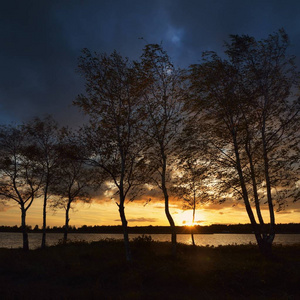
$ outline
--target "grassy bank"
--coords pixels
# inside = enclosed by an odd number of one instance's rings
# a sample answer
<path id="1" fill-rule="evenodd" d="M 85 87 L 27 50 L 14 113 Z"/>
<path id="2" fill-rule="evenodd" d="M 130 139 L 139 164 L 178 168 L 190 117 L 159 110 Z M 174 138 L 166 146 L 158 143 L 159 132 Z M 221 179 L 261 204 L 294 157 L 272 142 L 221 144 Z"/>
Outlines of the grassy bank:
<path id="1" fill-rule="evenodd" d="M 290 246 L 274 246 L 274 260 L 266 260 L 261 257 L 254 245 L 241 246 L 205 247 L 195 247 L 179 244 L 178 249 L 178 256 L 176 260 L 169 256 L 171 244 L 148 241 L 144 239 L 137 239 L 132 244 L 134 259 L 132 265 L 125 262 L 124 255 L 123 242 L 113 240 L 96 242 L 89 244 L 79 242 L 51 247 L 44 250 L 35 250 L 25 253 L 19 249 L 0 249 L 0 281 L 1 299 L 300 299 L 300 245 Z"/>

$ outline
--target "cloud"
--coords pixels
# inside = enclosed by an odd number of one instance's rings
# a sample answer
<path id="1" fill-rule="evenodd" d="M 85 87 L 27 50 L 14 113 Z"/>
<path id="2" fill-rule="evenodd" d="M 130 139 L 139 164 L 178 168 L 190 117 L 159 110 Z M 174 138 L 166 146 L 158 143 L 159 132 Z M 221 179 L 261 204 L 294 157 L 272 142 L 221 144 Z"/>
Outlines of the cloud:
<path id="1" fill-rule="evenodd" d="M 130 222 L 156 222 L 160 219 L 154 218 L 147 218 L 142 217 L 138 218 L 131 218 L 126 221 Z M 119 219 L 115 219 L 117 220 L 113 220 L 116 221 L 120 221 Z"/>
<path id="2" fill-rule="evenodd" d="M 0 212 L 5 212 L 10 209 L 14 207 L 16 207 L 16 205 L 12 206 L 14 205 L 8 205 L 2 202 L 0 202 Z"/>
<path id="3" fill-rule="evenodd" d="M 195 223 L 199 224 L 205 222 L 204 220 L 196 220 Z"/>
<path id="4" fill-rule="evenodd" d="M 16 0 L 14 1 L 3 1 L 0 12 L 1 43 L 0 54 L 0 104 L 1 108 L 0 123 L 12 121 L 23 121 L 34 116 L 47 113 L 54 114 L 58 121 L 72 125 L 82 121 L 82 116 L 71 104 L 75 97 L 84 90 L 83 81 L 75 71 L 80 50 L 85 47 L 100 52 L 111 52 L 115 49 L 123 55 L 133 59 L 138 58 L 145 43 L 159 43 L 163 40 L 163 45 L 176 65 L 185 67 L 200 60 L 202 51 L 210 50 L 222 51 L 223 40 L 228 40 L 228 34 L 248 34 L 263 38 L 282 27 L 286 29 L 292 40 L 291 53 L 300 53 L 300 18 L 299 20 L 300 6 L 298 0 L 282 0 L 266 1 L 254 0 L 250 2 L 237 0 L 227 1 L 185 1 L 181 0 L 125 1 L 121 0 L 107 1 L 88 0 L 84 1 L 75 0 L 71 2 L 56 0 L 48 1 L 32 0 L 28 1 Z M 140 41 L 138 37 L 144 37 L 146 41 Z"/>
<path id="5" fill-rule="evenodd" d="M 278 211 L 280 212 L 276 212 L 276 214 L 284 215 L 285 214 L 290 214 L 293 212 L 291 211 Z"/>

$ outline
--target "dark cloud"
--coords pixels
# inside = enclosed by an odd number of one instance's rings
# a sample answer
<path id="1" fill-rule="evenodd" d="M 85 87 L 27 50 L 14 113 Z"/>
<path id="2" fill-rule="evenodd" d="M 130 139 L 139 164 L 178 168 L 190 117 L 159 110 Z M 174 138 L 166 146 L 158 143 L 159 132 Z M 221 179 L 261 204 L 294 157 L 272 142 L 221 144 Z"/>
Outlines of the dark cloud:
<path id="1" fill-rule="evenodd" d="M 80 86 L 80 82 L 75 76 L 74 70 L 77 54 L 71 50 L 61 28 L 55 17 L 55 2 L 49 1 L 7 1 L 1 8 L 0 24 L 2 41 L 0 50 L 1 60 L 0 87 L 1 111 L 1 121 L 16 121 L 25 120 L 39 114 L 54 114 L 60 121 L 72 118 L 68 108 L 76 94 L 75 87 Z"/>
<path id="2" fill-rule="evenodd" d="M 254 36 L 259 39 L 263 38 L 283 27 L 291 37 L 292 43 L 293 53 L 297 53 L 300 48 L 299 36 L 300 34 L 300 22 L 299 18 L 300 8 L 300 4 L 298 0 L 282 1 L 278 0 L 270 1 L 253 0 L 251 1 L 229 0 L 199 1 L 195 0 L 189 1 L 177 1 L 168 1 L 168 20 L 173 28 L 176 28 L 184 33 L 181 39 L 181 46 L 175 55 L 179 61 L 189 64 L 200 58 L 203 51 L 210 50 L 221 52 L 224 42 L 230 34 L 248 34 Z"/>
<path id="3" fill-rule="evenodd" d="M 253 35 L 262 38 L 284 26 L 292 41 L 291 51 L 296 54 L 300 51 L 300 1 L 286 0 L 263 1 L 257 0 L 248 1 L 232 0 L 225 1 L 219 0 L 191 1 L 173 0 L 139 1 L 107 0 L 68 1 L 54 0 L 49 1 L 31 0 L 13 0 L 1 2 L 0 19 L 0 123 L 13 121 L 20 122 L 37 115 L 50 113 L 63 124 L 79 124 L 83 118 L 76 108 L 72 107 L 72 102 L 79 93 L 83 91 L 83 82 L 75 71 L 80 50 L 85 47 L 102 52 L 111 52 L 114 48 L 124 55 L 134 59 L 138 57 L 146 41 L 150 43 L 158 43 L 162 41 L 164 46 L 177 65 L 186 66 L 197 61 L 201 56 L 201 52 L 207 50 L 221 51 L 223 42 L 232 33 Z M 145 41 L 137 39 L 144 36 Z"/>

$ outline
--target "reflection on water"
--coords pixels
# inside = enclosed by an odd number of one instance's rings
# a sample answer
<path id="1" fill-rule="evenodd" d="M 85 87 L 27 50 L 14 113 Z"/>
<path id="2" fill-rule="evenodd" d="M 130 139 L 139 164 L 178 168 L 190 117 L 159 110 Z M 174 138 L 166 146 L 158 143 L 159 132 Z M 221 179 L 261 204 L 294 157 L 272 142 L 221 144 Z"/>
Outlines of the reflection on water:
<path id="1" fill-rule="evenodd" d="M 235 244 L 239 245 L 243 244 L 256 243 L 255 238 L 253 234 L 195 234 L 194 236 L 196 245 L 203 246 L 209 245 L 214 246 Z M 88 242 L 97 241 L 108 238 L 119 239 L 123 238 L 123 234 L 100 234 L 92 233 L 88 234 L 84 233 L 70 233 L 68 236 L 70 240 L 77 241 L 81 241 L 83 240 Z M 0 248 L 17 248 L 22 247 L 22 233 L 14 233 L 0 232 Z M 294 244 L 300 244 L 300 234 L 277 234 L 274 243 L 285 245 Z M 40 247 L 42 235 L 41 233 L 29 233 L 29 239 L 30 249 L 35 249 Z M 51 246 L 57 244 L 64 235 L 61 233 L 47 233 L 47 245 Z M 153 240 L 162 242 L 171 241 L 171 234 L 150 234 Z M 191 238 L 190 234 L 177 234 L 177 240 L 179 243 L 192 244 Z M 130 234 L 130 240 L 141 235 L 139 234 Z"/>

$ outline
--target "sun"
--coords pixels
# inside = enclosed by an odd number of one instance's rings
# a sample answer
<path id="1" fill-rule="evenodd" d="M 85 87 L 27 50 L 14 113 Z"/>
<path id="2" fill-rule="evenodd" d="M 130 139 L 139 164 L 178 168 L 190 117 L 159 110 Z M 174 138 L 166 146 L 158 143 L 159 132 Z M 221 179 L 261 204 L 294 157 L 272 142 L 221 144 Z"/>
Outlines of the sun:
<path id="1" fill-rule="evenodd" d="M 177 214 L 177 224 L 181 225 L 182 226 L 192 226 L 200 224 L 201 221 L 201 224 L 204 220 L 203 216 L 201 216 L 200 212 L 196 211 L 195 217 L 195 221 L 193 224 L 193 211 L 191 210 L 183 210 Z"/>

